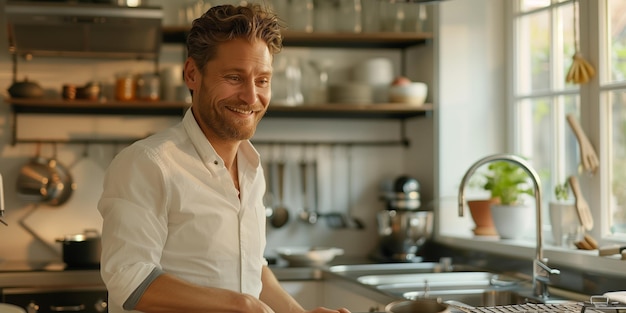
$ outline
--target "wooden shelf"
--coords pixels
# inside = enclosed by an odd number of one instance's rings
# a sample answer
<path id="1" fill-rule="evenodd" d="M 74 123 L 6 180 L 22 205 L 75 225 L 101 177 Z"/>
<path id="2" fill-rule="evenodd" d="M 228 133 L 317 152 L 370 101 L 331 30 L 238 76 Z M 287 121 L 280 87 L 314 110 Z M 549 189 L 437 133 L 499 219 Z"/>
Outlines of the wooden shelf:
<path id="1" fill-rule="evenodd" d="M 418 33 L 410 32 L 383 32 L 361 33 L 318 32 L 306 33 L 308 32 L 284 31 L 283 46 L 306 47 L 356 48 L 404 48 L 415 45 L 422 44 L 433 38 L 432 32 L 422 32 Z M 164 43 L 185 43 L 186 39 L 186 34 L 189 29 L 189 26 L 167 26 L 162 28 L 163 40 Z"/>
<path id="2" fill-rule="evenodd" d="M 9 98 L 4 101 L 9 103 L 16 114 L 33 114 L 37 113 L 48 114 L 100 114 L 123 115 L 182 115 L 190 105 L 182 102 L 152 101 L 109 101 L 105 102 L 82 100 L 44 99 L 25 99 Z M 389 103 L 368 105 L 336 104 L 290 106 L 270 105 L 266 117 L 272 117 L 314 118 L 390 118 L 401 119 L 419 116 L 425 116 L 432 112 L 432 104 L 417 106 Z"/>
<path id="3" fill-rule="evenodd" d="M 388 118 L 403 119 L 413 117 L 429 115 L 432 111 L 432 104 L 425 104 L 421 106 L 415 106 L 403 104 L 387 103 L 380 103 L 376 104 L 363 105 L 343 104 L 330 104 L 316 105 L 288 106 L 270 105 L 267 114 L 268 117 L 287 117 L 310 118 Z"/>
<path id="4" fill-rule="evenodd" d="M 37 113 L 56 114 L 92 114 L 129 115 L 182 115 L 189 106 L 188 104 L 181 102 L 153 101 L 101 101 L 79 100 L 47 99 L 23 99 L 9 98 L 4 101 L 10 103 L 14 112 L 18 114 L 33 114 Z"/>

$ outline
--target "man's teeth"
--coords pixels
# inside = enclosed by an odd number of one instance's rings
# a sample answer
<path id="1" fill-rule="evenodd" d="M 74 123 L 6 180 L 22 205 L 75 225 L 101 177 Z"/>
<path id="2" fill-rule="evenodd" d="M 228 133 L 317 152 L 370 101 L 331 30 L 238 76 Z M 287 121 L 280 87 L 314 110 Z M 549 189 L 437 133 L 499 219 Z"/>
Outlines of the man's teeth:
<path id="1" fill-rule="evenodd" d="M 238 113 L 246 114 L 250 114 L 253 112 L 250 110 L 244 110 L 236 108 L 229 108 L 233 111 L 234 111 Z"/>

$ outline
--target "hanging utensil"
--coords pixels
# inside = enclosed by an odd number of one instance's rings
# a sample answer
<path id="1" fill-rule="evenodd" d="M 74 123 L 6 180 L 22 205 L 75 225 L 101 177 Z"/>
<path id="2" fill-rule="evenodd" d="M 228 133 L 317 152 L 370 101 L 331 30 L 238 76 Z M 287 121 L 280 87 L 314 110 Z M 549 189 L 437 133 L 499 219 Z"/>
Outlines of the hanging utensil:
<path id="1" fill-rule="evenodd" d="M 582 165 L 585 170 L 594 175 L 599 166 L 599 160 L 595 151 L 591 143 L 576 119 L 571 113 L 566 116 L 568 122 L 574 133 L 578 141 Z"/>
<path id="2" fill-rule="evenodd" d="M 583 196 L 582 192 L 581 192 L 578 180 L 575 176 L 569 176 L 569 182 L 575 197 L 575 206 L 577 210 L 580 221 L 584 228 L 588 231 L 592 229 L 594 224 L 592 215 L 591 214 L 590 209 L 588 204 Z"/>
<path id="3" fill-rule="evenodd" d="M 279 204 L 273 209 L 273 213 L 270 222 L 273 227 L 278 228 L 282 227 L 288 222 L 289 218 L 289 211 L 284 203 L 284 180 L 285 164 L 284 160 L 281 160 L 276 163 L 278 173 L 277 177 L 278 183 L 278 188 Z"/>
<path id="4" fill-rule="evenodd" d="M 21 168 L 17 181 L 17 188 L 18 196 L 27 201 L 34 202 L 40 202 L 54 206 L 58 206 L 66 202 L 72 194 L 73 190 L 76 188 L 69 170 L 56 159 L 56 145 L 54 145 L 54 153 L 52 159 L 45 158 L 40 156 L 40 144 L 37 144 L 36 153 L 35 157 Z"/>
<path id="5" fill-rule="evenodd" d="M 348 204 L 347 213 L 347 219 L 346 217 L 348 227 L 353 228 L 360 229 L 364 229 L 364 224 L 360 218 L 355 217 L 353 213 L 352 196 L 352 150 L 353 152 L 352 145 L 348 146 L 346 168 L 347 166 L 347 200 Z"/>
<path id="6" fill-rule="evenodd" d="M 308 207 L 309 197 L 308 198 L 309 193 L 307 192 L 308 186 L 307 181 L 308 177 L 307 173 L 308 167 L 307 161 L 303 159 L 300 163 L 300 168 L 302 195 L 302 203 L 303 207 L 300 213 L 299 218 L 303 221 L 309 224 L 316 224 L 318 217 L 318 215 L 314 208 L 313 209 Z M 311 188 L 317 188 L 314 184 Z M 316 175 L 315 173 L 312 175 Z M 313 180 L 315 181 L 315 177 Z"/>
<path id="7" fill-rule="evenodd" d="M 572 58 L 572 63 L 566 77 L 566 82 L 576 84 L 583 84 L 587 82 L 595 76 L 595 70 L 592 65 L 587 62 L 580 51 L 580 47 L 578 39 L 578 0 L 574 0 L 572 4 L 573 8 L 573 23 L 575 50 L 575 52 Z"/>
<path id="8" fill-rule="evenodd" d="M 347 223 L 344 214 L 337 212 L 329 212 L 322 215 L 326 219 L 328 227 L 339 229 L 347 227 Z M 331 149 L 331 159 L 330 157 L 331 165 L 331 174 L 337 173 L 335 166 L 336 160 L 336 150 L 333 146 Z M 333 191 L 337 189 L 332 185 L 330 189 L 331 191 L 331 204 L 334 203 L 335 198 L 335 194 Z M 338 180 L 333 180 L 334 183 Z"/>
<path id="9" fill-rule="evenodd" d="M 267 220 L 271 225 L 271 221 L 274 211 L 274 188 L 273 184 L 275 180 L 274 174 L 274 170 L 273 161 L 270 154 L 267 155 L 269 160 L 262 165 L 264 169 L 264 174 L 266 185 L 266 189 L 263 198 L 263 203 L 265 207 L 266 216 Z"/>

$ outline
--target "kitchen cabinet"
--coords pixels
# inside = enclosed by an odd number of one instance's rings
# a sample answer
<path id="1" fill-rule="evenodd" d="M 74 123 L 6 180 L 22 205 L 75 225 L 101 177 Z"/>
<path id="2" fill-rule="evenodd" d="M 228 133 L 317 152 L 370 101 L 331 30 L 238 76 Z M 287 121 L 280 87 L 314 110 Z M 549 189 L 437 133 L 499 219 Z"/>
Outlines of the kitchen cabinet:
<path id="1" fill-rule="evenodd" d="M 345 281 L 332 280 L 326 281 L 322 280 L 316 281 L 304 280 L 302 281 L 280 281 L 281 286 L 300 304 L 306 309 L 309 310 L 320 306 L 332 309 L 336 309 L 344 307 L 354 312 L 378 312 L 383 311 L 387 302 L 383 300 L 379 301 L 367 296 L 371 290 L 365 290 L 361 287 Z"/>
<path id="2" fill-rule="evenodd" d="M 343 307 L 347 308 L 352 312 L 381 312 L 384 310 L 386 303 L 379 302 L 372 298 L 366 296 L 364 292 L 355 291 L 355 288 L 362 288 L 357 286 L 348 286 L 347 284 L 343 285 L 337 282 L 329 282 L 331 281 L 325 283 L 323 293 L 324 306 L 333 309 L 341 308 Z"/>
<path id="3" fill-rule="evenodd" d="M 304 308 L 308 310 L 315 308 L 319 306 L 323 305 L 323 296 L 322 292 L 324 283 L 321 281 L 310 281 L 306 280 L 304 281 L 280 281 L 280 285 Z"/>

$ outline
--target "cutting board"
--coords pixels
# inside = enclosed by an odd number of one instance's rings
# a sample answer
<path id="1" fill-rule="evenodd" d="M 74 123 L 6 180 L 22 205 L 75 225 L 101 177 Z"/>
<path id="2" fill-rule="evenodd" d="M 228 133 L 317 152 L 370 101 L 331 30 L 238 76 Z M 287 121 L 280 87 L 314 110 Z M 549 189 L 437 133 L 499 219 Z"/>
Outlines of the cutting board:
<path id="1" fill-rule="evenodd" d="M 69 170 L 77 187 L 66 203 L 59 206 L 51 206 L 39 204 L 35 211 L 22 221 L 23 227 L 27 227 L 36 234 L 47 244 L 60 249 L 60 244 L 54 240 L 70 234 L 82 233 L 86 229 L 96 229 L 100 234 L 102 227 L 102 219 L 97 209 L 97 204 L 102 192 L 102 185 L 104 177 L 104 169 L 96 162 L 88 157 L 84 157 L 71 166 Z"/>

